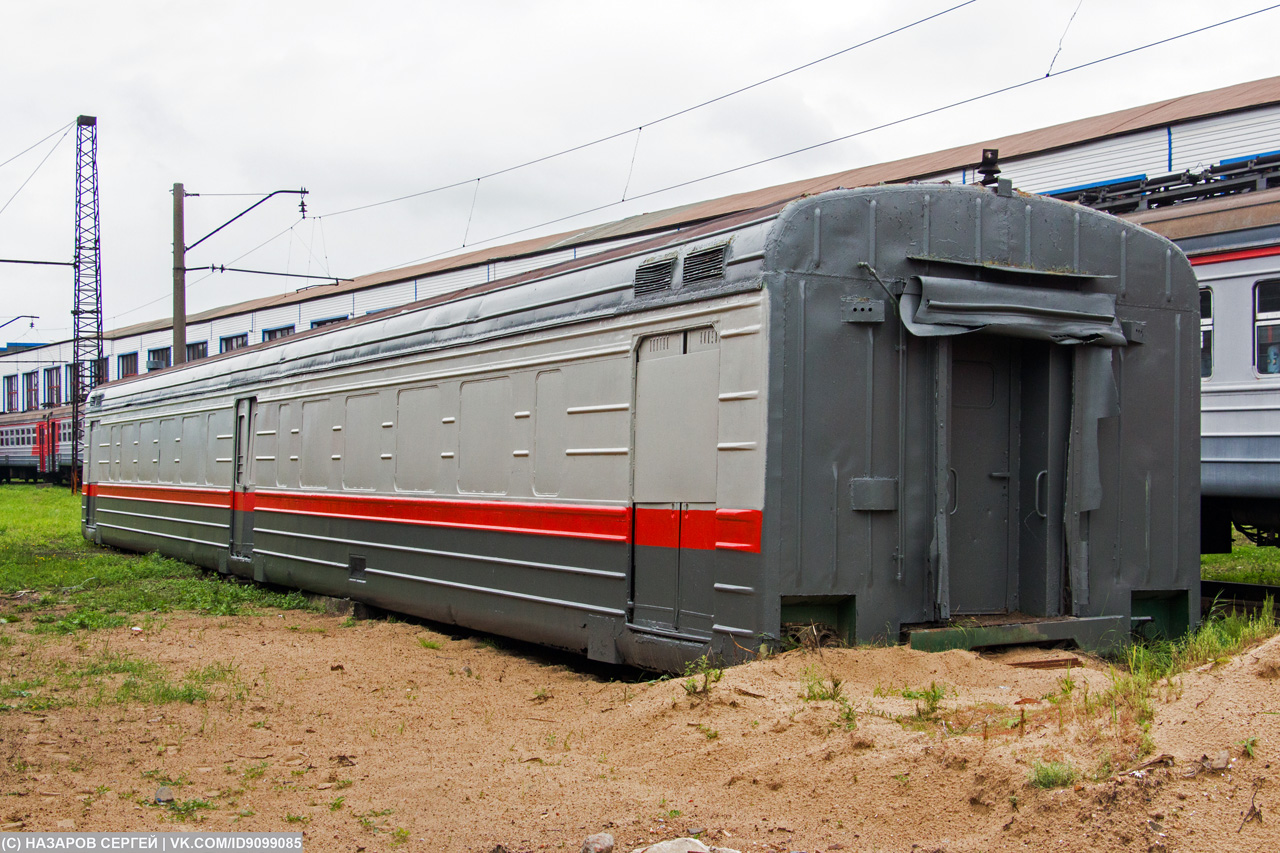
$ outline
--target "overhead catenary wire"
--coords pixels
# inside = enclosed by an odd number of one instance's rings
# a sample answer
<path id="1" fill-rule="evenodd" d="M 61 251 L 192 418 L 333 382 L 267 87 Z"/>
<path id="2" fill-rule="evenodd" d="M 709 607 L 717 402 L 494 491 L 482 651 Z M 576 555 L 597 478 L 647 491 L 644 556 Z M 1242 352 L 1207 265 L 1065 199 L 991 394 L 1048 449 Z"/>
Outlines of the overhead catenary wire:
<path id="1" fill-rule="evenodd" d="M 70 123 L 64 131 L 62 136 L 54 144 L 45 155 L 26 179 L 0 209 L 0 214 L 3 214 L 11 204 L 44 165 L 52 154 L 66 137 L 69 133 L 72 125 Z"/>
<path id="2" fill-rule="evenodd" d="M 291 231 L 304 220 L 300 218 L 298 221 L 239 256 L 233 259 L 230 263 L 236 263 L 268 245 Z M 172 298 L 170 294 L 166 294 L 150 301 L 118 313 L 111 316 L 113 321 L 119 318 L 136 312 Z M 188 290 L 212 276 L 214 272 L 210 272 L 193 281 L 187 283 Z"/>
<path id="3" fill-rule="evenodd" d="M 621 201 L 626 201 L 631 180 L 634 172 L 634 168 L 643 127 L 636 128 L 636 137 L 627 177 L 621 197 Z"/>
<path id="4" fill-rule="evenodd" d="M 651 127 L 706 107 L 893 36 L 973 4 L 978 0 L 964 0 L 955 5 L 882 33 L 840 50 L 771 76 L 647 122 L 545 155 L 475 177 L 392 198 L 322 214 L 317 218 L 338 216 L 421 197 L 492 178 L 592 147 L 636 132 L 647 126 Z"/>
<path id="5" fill-rule="evenodd" d="M 625 200 L 630 202 L 690 186 L 882 130 L 1024 88 L 1045 81 L 1173 42 L 1247 19 L 1280 8 L 1278 3 L 1269 6 L 1079 64 L 1054 72 L 1015 83 L 820 142 L 635 195 Z M 508 238 L 618 206 L 624 201 L 614 201 L 476 241 L 471 247 Z M 467 246 L 457 246 L 425 256 L 385 267 L 376 272 L 382 272 L 446 256 Z"/>
<path id="6" fill-rule="evenodd" d="M 22 151 L 6 160 L 0 163 L 0 168 L 6 166 L 40 145 L 60 132 L 68 131 L 75 123 L 74 121 L 57 129 Z"/>

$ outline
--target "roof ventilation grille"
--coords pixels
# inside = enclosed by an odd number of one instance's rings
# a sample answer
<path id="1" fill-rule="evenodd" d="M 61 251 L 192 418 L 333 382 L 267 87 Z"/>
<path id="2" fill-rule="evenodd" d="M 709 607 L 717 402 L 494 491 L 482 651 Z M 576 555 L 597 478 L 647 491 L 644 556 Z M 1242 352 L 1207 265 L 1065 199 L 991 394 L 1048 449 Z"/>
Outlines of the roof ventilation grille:
<path id="1" fill-rule="evenodd" d="M 723 277 L 725 270 L 725 260 L 728 244 L 721 245 L 691 253 L 685 258 L 682 277 L 682 281 L 686 283 L 710 280 Z"/>
<path id="2" fill-rule="evenodd" d="M 634 295 L 639 296 L 659 292 L 670 288 L 674 279 L 675 258 L 670 258 L 659 261 L 643 264 L 637 268 L 634 283 Z"/>

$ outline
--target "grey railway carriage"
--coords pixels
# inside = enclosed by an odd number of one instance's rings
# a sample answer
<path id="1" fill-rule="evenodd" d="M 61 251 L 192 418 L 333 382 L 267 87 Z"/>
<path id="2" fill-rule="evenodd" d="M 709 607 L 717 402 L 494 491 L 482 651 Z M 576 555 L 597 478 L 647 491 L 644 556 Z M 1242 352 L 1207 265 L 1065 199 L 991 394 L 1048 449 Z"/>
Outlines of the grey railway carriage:
<path id="1" fill-rule="evenodd" d="M 1198 617 L 1198 308 L 1196 283 L 1186 259 L 1165 239 L 1091 209 L 1015 192 L 947 185 L 902 185 L 830 192 L 742 214 L 337 326 L 102 387 L 90 400 L 84 534 L 122 548 L 159 551 L 220 570 L 568 649 L 599 660 L 670 669 L 705 652 L 739 660 L 795 623 L 824 622 L 850 640 L 893 640 L 920 628 L 971 624 L 974 642 L 1064 638 L 1095 645 L 1127 637 L 1133 619 L 1185 627 Z"/>

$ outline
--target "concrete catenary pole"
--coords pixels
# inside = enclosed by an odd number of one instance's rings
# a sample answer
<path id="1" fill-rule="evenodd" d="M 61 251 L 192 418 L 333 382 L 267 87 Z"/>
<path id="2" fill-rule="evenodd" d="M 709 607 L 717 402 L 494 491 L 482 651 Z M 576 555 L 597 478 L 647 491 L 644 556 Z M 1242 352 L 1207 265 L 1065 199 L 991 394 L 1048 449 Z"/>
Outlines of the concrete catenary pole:
<path id="1" fill-rule="evenodd" d="M 185 191 L 182 183 L 174 183 L 173 188 L 173 340 L 172 364 L 177 365 L 186 362 L 185 287 L 186 281 L 184 207 Z"/>

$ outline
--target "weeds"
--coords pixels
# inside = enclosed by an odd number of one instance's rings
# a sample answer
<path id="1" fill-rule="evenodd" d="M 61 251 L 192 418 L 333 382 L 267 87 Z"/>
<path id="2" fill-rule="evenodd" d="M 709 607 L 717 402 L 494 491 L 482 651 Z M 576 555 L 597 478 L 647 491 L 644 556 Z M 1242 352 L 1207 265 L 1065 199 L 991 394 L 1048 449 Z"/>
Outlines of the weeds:
<path id="1" fill-rule="evenodd" d="M 371 832 L 379 832 L 383 830 L 378 824 L 377 818 L 384 817 L 393 813 L 393 809 L 388 808 L 381 810 L 373 810 L 357 815 L 356 818 L 361 827 Z"/>
<path id="2" fill-rule="evenodd" d="M 208 801 L 203 799 L 191 799 L 180 801 L 176 800 L 168 804 L 169 811 L 181 820 L 185 820 L 194 817 L 198 811 L 202 810 L 213 809 L 214 805 Z"/>
<path id="3" fill-rule="evenodd" d="M 856 730 L 858 726 L 857 714 L 856 710 L 843 696 L 839 700 L 840 710 L 837 716 L 837 721 L 834 725 L 840 726 L 846 731 Z"/>
<path id="4" fill-rule="evenodd" d="M 808 666 L 804 671 L 805 681 L 804 688 L 799 697 L 807 701 L 843 701 L 843 681 L 833 673 L 828 673 L 824 679 L 815 666 Z"/>
<path id="5" fill-rule="evenodd" d="M 945 696 L 946 689 L 945 685 L 939 685 L 935 682 L 931 682 L 930 687 L 926 690 L 917 690 L 906 688 L 901 691 L 902 698 L 918 702 L 923 701 L 923 705 L 916 704 L 916 719 L 921 720 L 931 719 L 936 715 L 941 701 Z"/>
<path id="6" fill-rule="evenodd" d="M 708 657 L 704 655 L 696 660 L 685 664 L 683 673 L 685 680 L 682 685 L 687 695 L 695 697 L 704 697 L 709 693 L 712 686 L 723 678 L 723 668 L 714 666 Z"/>
<path id="7" fill-rule="evenodd" d="M 1029 781 L 1033 786 L 1045 789 L 1049 789 L 1070 786 L 1075 782 L 1079 775 L 1075 768 L 1068 762 L 1060 761 L 1051 761 L 1045 762 L 1035 761 L 1029 774 Z"/>

